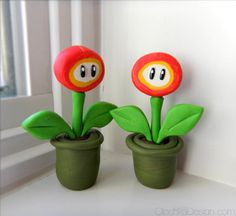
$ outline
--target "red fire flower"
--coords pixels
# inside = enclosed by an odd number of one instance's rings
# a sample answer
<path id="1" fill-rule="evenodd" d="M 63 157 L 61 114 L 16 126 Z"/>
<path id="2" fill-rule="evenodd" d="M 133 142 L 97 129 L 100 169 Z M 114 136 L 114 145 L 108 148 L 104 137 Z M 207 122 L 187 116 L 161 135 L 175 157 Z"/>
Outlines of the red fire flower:
<path id="1" fill-rule="evenodd" d="M 139 90 L 148 95 L 158 97 L 166 95 L 171 93 L 176 90 L 179 86 L 181 82 L 182 78 L 182 70 L 180 65 L 176 59 L 172 56 L 168 54 L 164 53 L 151 53 L 142 57 L 137 61 L 133 67 L 132 72 L 132 79 L 134 84 Z"/>
<path id="2" fill-rule="evenodd" d="M 56 59 L 54 66 L 54 71 L 57 79 L 61 84 L 70 89 L 76 92 L 85 92 L 90 90 L 96 87 L 103 79 L 105 70 L 103 61 L 101 57 L 95 52 L 83 46 L 72 46 L 67 48 L 60 52 Z"/>

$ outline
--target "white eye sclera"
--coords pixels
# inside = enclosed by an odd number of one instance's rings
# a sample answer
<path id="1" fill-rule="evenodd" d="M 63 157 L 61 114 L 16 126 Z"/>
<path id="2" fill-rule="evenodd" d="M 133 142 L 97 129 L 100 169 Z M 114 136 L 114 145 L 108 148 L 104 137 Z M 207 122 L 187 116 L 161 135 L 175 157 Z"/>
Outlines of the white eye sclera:
<path id="1" fill-rule="evenodd" d="M 87 83 L 88 82 L 92 80 L 96 79 L 100 72 L 100 69 L 98 64 L 94 62 L 85 62 L 87 63 L 82 63 L 77 66 L 76 70 L 74 70 L 73 74 L 75 79 L 78 81 Z"/>
<path id="2" fill-rule="evenodd" d="M 167 67 L 163 65 L 159 64 L 153 64 L 144 69 L 143 73 L 143 77 L 146 82 L 155 87 L 160 87 L 164 86 L 170 82 L 171 76 L 169 71 Z"/>

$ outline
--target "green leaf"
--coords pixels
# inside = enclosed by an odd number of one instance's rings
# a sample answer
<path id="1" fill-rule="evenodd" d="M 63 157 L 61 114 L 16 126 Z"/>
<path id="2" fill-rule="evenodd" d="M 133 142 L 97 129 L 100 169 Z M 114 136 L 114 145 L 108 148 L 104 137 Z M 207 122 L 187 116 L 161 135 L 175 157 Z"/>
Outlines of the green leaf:
<path id="1" fill-rule="evenodd" d="M 100 128 L 105 126 L 111 122 L 112 121 L 112 117 L 110 113 L 110 111 L 118 107 L 113 104 L 105 102 L 99 102 L 90 106 L 84 118 L 83 125 L 83 130 L 81 136 L 85 135 L 87 131 L 93 127 L 97 127 Z"/>
<path id="2" fill-rule="evenodd" d="M 111 114 L 120 127 L 129 132 L 134 132 L 143 134 L 146 138 L 147 140 L 152 141 L 150 128 L 148 122 L 148 121 L 145 115 L 140 108 L 131 105 L 129 106 L 125 106 L 115 109 L 111 111 Z"/>
<path id="3" fill-rule="evenodd" d="M 159 136 L 156 142 L 159 143 L 165 138 L 171 136 L 181 136 L 187 134 L 197 123 L 200 119 L 204 110 L 204 108 L 202 107 L 189 104 L 180 104 L 171 108 L 167 113 L 166 117 L 163 122 L 163 124 L 160 130 Z"/>
<path id="4" fill-rule="evenodd" d="M 43 110 L 33 114 L 26 119 L 22 122 L 22 127 L 27 131 L 33 136 L 40 139 L 52 139 L 56 137 L 61 134 L 65 134 L 69 136 L 72 139 L 76 138 L 72 130 L 68 124 L 57 114 L 53 112 L 47 110 Z"/>

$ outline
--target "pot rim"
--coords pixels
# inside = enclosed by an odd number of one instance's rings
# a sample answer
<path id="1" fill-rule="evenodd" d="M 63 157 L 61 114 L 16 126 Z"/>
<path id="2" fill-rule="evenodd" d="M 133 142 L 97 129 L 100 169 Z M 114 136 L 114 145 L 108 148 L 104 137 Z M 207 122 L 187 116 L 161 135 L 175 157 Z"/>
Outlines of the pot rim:
<path id="1" fill-rule="evenodd" d="M 61 137 L 50 140 L 50 142 L 54 147 L 63 149 L 78 150 L 87 150 L 96 148 L 101 145 L 104 139 L 104 138 L 101 132 L 95 129 L 91 129 L 88 134 L 88 138 L 84 139 L 78 139 L 72 140 L 64 138 L 66 137 Z"/>
<path id="2" fill-rule="evenodd" d="M 173 136 L 169 137 L 169 141 L 167 144 L 163 145 L 151 144 L 151 142 L 149 142 L 142 140 L 143 136 L 140 134 L 131 134 L 127 136 L 126 141 L 127 146 L 134 152 L 137 153 L 145 155 L 162 156 L 173 156 L 177 154 L 183 147 L 184 142 L 183 141 L 180 137 L 176 136 Z"/>

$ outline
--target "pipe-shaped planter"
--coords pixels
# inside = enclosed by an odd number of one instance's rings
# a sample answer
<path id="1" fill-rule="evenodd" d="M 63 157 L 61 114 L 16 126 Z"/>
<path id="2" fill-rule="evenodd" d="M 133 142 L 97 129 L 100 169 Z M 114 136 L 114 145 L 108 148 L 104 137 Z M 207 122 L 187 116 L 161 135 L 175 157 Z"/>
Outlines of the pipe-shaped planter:
<path id="1" fill-rule="evenodd" d="M 82 190 L 91 187 L 95 182 L 98 174 L 100 161 L 100 146 L 103 141 L 103 135 L 97 130 L 91 130 L 85 138 L 81 138 L 73 140 L 69 140 L 64 138 L 55 139 L 51 140 L 51 144 L 56 148 L 56 173 L 59 180 L 61 184 L 68 188 L 72 190 Z"/>
<path id="2" fill-rule="evenodd" d="M 145 141 L 144 136 L 140 134 L 130 134 L 126 139 L 127 146 L 130 148 L 133 153 L 133 158 L 135 174 L 137 178 L 142 184 L 152 188 L 157 188 L 159 189 L 169 187 L 174 179 L 176 166 L 176 155 L 180 152 L 183 147 L 183 142 L 181 138 L 176 136 L 170 137 L 167 142 L 163 145 L 153 145 L 152 143 Z"/>

